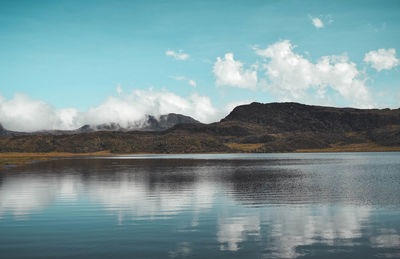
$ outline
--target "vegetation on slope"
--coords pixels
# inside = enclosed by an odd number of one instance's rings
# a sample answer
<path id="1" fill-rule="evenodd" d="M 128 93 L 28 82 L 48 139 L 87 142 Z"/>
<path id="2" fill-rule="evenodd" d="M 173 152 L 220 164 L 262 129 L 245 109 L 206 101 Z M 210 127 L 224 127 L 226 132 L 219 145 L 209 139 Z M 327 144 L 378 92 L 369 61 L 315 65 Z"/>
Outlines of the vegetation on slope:
<path id="1" fill-rule="evenodd" d="M 229 115 L 220 122 L 209 124 L 178 124 L 167 130 L 159 132 L 129 131 L 102 131 L 61 134 L 7 134 L 3 128 L 0 140 L 0 152 L 56 152 L 87 153 L 107 150 L 113 153 L 192 153 L 215 152 L 290 152 L 312 150 L 317 151 L 327 150 L 338 151 L 345 150 L 368 151 L 400 150 L 400 109 L 394 110 L 387 109 L 381 110 L 374 109 L 369 110 L 312 106 L 295 103 L 273 103 L 267 104 L 254 103 L 236 107 Z"/>

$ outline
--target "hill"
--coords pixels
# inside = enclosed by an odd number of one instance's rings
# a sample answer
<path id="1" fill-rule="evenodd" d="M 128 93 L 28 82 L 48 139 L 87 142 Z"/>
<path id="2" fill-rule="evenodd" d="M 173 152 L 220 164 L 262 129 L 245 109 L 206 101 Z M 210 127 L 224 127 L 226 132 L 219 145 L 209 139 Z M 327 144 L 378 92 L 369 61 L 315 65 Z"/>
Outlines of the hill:
<path id="1" fill-rule="evenodd" d="M 0 130 L 0 152 L 71 152 L 75 153 L 96 152 L 106 150 L 118 153 L 190 153 L 213 152 L 282 152 L 305 151 L 367 151 L 400 150 L 400 109 L 362 109 L 313 106 L 296 103 L 272 103 L 266 104 L 252 103 L 234 108 L 232 112 L 219 122 L 208 124 L 201 124 L 189 117 L 174 114 L 162 117 L 158 120 L 149 118 L 148 128 L 143 128 L 139 130 L 123 130 L 119 128 L 101 129 L 97 131 L 81 129 L 67 134 L 4 134 L 5 130 Z"/>
<path id="2" fill-rule="evenodd" d="M 376 109 L 333 108 L 335 107 L 312 106 L 296 103 L 271 103 L 267 104 L 255 103 L 236 107 L 223 121 L 239 121 L 247 123 L 252 123 L 262 125 L 269 129 L 277 132 L 298 131 L 317 131 L 322 132 L 337 131 L 361 131 L 374 129 L 389 125 L 400 125 L 400 109 L 393 110 L 387 109 L 380 110 Z"/>
<path id="3" fill-rule="evenodd" d="M 157 117 L 150 115 L 146 115 L 144 119 L 139 121 L 135 121 L 131 123 L 126 127 L 124 127 L 117 123 L 113 122 L 105 123 L 97 125 L 85 125 L 75 130 L 45 130 L 33 132 L 20 132 L 6 130 L 0 123 L 0 136 L 13 136 L 36 135 L 69 135 L 81 133 L 86 133 L 100 131 L 118 131 L 122 132 L 135 131 L 162 131 L 170 128 L 178 124 L 200 124 L 200 122 L 196 120 L 191 117 L 179 114 L 171 113 Z"/>

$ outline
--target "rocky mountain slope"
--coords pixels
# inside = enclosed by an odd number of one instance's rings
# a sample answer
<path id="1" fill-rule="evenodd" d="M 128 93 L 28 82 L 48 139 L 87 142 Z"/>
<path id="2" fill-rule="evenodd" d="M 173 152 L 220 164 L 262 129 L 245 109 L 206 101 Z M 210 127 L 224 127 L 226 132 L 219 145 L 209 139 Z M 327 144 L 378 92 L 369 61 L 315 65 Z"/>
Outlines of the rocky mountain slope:
<path id="1" fill-rule="evenodd" d="M 345 150 L 349 151 L 400 150 L 400 109 L 360 109 L 313 106 L 296 103 L 272 103 L 266 104 L 252 103 L 248 105 L 238 106 L 227 116 L 219 122 L 208 124 L 201 124 L 189 117 L 175 114 L 170 114 L 157 120 L 149 116 L 147 126 L 135 131 L 118 128 L 118 124 L 108 128 L 97 128 L 97 132 L 90 128 L 82 128 L 74 132 L 66 134 L 47 134 L 11 135 L 4 134 L 0 139 L 0 152 L 10 151 L 29 152 L 49 152 L 53 151 L 76 152 L 94 152 L 104 150 L 132 153 L 140 152 L 151 153 L 183 153 L 206 152 L 285 152 L 315 150 L 332 150 L 336 151 Z"/>
<path id="2" fill-rule="evenodd" d="M 267 104 L 255 103 L 248 105 L 237 106 L 223 121 L 240 121 L 246 123 L 252 123 L 261 125 L 268 128 L 271 131 L 279 132 L 296 131 L 316 131 L 323 132 L 358 131 L 362 131 L 374 129 L 389 125 L 400 125 L 400 109 L 393 110 L 387 109 L 380 110 L 376 109 L 366 109 L 340 108 L 316 106 L 305 105 L 297 103 L 271 103 Z"/>

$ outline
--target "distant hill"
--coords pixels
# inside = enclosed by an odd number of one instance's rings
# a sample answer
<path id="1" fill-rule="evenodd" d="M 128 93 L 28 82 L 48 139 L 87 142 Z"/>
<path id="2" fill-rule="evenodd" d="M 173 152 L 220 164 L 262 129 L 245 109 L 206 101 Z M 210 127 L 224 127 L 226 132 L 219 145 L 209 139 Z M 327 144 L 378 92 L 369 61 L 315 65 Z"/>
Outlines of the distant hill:
<path id="1" fill-rule="evenodd" d="M 170 114 L 162 115 L 157 118 L 151 115 L 147 115 L 143 121 L 134 122 L 129 126 L 124 128 L 117 123 L 109 123 L 97 125 L 85 125 L 75 131 L 80 132 L 106 131 L 129 131 L 133 130 L 148 131 L 160 131 L 168 129 L 178 124 L 199 124 L 200 122 L 196 120 L 191 117 L 179 114 L 169 113 Z"/>
<path id="2" fill-rule="evenodd" d="M 3 124 L 0 124 L 0 137 L 18 136 L 25 135 L 29 135 L 29 133 L 22 132 L 10 131 L 6 129 L 1 125 Z"/>
<path id="3" fill-rule="evenodd" d="M 237 106 L 228 116 L 221 121 L 239 121 L 247 123 L 252 123 L 262 125 L 275 132 L 300 131 L 317 131 L 321 132 L 338 131 L 363 131 L 378 128 L 389 125 L 400 125 L 400 109 L 393 110 L 387 109 L 380 110 L 376 109 L 333 108 L 335 107 L 312 106 L 296 103 L 272 103 L 264 104 L 255 102 L 248 105 Z"/>
<path id="4" fill-rule="evenodd" d="M 144 130 L 148 130 L 159 131 L 165 130 L 171 128 L 176 125 L 181 124 L 200 124 L 200 122 L 196 120 L 191 117 L 179 114 L 171 113 L 170 113 L 166 115 L 161 115 L 158 120 L 153 116 L 148 116 L 147 118 L 147 122 L 144 124 L 147 125 L 143 127 Z"/>
<path id="5" fill-rule="evenodd" d="M 171 113 L 157 117 L 150 115 L 146 115 L 144 120 L 132 122 L 128 127 L 123 127 L 119 124 L 113 122 L 96 125 L 85 125 L 75 130 L 44 130 L 33 132 L 20 132 L 6 130 L 0 123 L 0 136 L 11 136 L 34 135 L 67 135 L 100 131 L 118 131 L 122 132 L 135 131 L 161 131 L 169 129 L 178 124 L 200 124 L 200 122 L 196 120 L 189 116 L 182 115 L 180 114 Z"/>
<path id="6" fill-rule="evenodd" d="M 85 126 L 75 131 L 41 134 L 43 133 L 23 134 L 4 134 L 5 130 L 0 128 L 0 152 L 10 151 L 27 152 L 49 152 L 53 151 L 74 152 L 92 152 L 104 150 L 119 153 L 184 153 L 217 152 L 282 152 L 305 151 L 367 151 L 400 150 L 400 109 L 362 109 L 313 106 L 296 103 L 252 103 L 234 108 L 231 113 L 219 122 L 208 124 L 202 124 L 191 118 L 183 115 L 173 114 L 164 115 L 157 119 L 149 115 L 140 128 L 136 126 L 135 130 L 122 128 L 117 124 L 109 124 L 93 126 Z"/>

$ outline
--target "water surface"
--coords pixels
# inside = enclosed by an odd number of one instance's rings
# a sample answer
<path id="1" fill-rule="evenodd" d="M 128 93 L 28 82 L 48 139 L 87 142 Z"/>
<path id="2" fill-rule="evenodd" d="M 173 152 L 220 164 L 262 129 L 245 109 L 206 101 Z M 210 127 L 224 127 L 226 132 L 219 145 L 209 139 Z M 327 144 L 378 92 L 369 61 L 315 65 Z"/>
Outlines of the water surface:
<path id="1" fill-rule="evenodd" d="M 128 156 L 63 159 L 36 163 L 21 167 L 3 169 L 0 173 L 0 258 L 52 258 L 56 257 L 91 258 L 278 258 L 351 258 L 400 257 L 400 153 L 327 153 L 323 154 L 233 154 Z"/>

